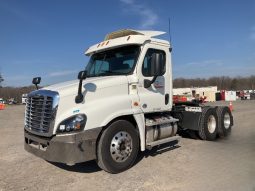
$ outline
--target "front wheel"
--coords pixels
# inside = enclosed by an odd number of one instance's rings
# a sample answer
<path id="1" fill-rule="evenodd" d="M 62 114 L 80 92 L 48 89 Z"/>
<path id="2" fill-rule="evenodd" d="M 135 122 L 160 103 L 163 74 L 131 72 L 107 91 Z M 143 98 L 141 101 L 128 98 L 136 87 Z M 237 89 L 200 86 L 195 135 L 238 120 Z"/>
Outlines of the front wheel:
<path id="1" fill-rule="evenodd" d="M 97 146 L 97 162 L 99 167 L 108 172 L 113 173 L 118 173 L 123 171 L 131 167 L 135 161 L 139 150 L 139 137 L 137 132 L 133 124 L 127 121 L 123 120 L 119 120 L 114 122 L 108 127 L 104 130 L 101 136 Z"/>

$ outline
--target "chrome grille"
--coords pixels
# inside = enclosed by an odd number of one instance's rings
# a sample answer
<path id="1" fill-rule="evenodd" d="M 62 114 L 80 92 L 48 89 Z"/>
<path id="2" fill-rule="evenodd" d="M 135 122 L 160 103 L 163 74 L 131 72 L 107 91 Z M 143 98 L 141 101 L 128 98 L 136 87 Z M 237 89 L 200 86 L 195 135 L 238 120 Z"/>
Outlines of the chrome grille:
<path id="1" fill-rule="evenodd" d="M 30 131 L 46 134 L 49 133 L 50 128 L 54 121 L 56 112 L 56 102 L 54 99 L 54 94 L 56 98 L 56 92 L 54 92 L 46 90 L 39 90 L 34 92 L 33 92 L 28 95 L 26 104 L 25 121 L 25 128 Z"/>

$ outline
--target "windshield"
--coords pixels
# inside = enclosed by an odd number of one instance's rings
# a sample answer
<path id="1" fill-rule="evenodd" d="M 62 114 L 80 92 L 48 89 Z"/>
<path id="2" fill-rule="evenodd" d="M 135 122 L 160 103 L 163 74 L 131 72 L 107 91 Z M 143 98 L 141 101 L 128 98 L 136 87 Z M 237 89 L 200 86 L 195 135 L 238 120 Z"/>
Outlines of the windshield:
<path id="1" fill-rule="evenodd" d="M 127 46 L 106 51 L 94 54 L 91 58 L 86 68 L 87 73 L 87 77 L 101 76 L 118 75 L 126 75 L 132 72 L 138 57 L 140 49 L 138 45 L 133 45 L 131 46 Z"/>

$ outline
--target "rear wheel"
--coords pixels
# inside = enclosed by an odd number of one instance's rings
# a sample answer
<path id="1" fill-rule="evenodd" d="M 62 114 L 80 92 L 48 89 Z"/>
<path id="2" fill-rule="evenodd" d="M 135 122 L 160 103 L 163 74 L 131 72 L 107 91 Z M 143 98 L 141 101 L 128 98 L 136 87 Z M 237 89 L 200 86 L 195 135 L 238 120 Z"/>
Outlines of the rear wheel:
<path id="1" fill-rule="evenodd" d="M 212 141 L 215 140 L 217 135 L 218 129 L 217 114 L 215 109 L 214 108 L 206 107 L 207 108 L 203 108 L 201 118 L 200 120 L 199 133 L 198 133 L 200 138 L 204 140 Z"/>
<path id="2" fill-rule="evenodd" d="M 111 124 L 102 134 L 99 141 L 97 148 L 97 162 L 100 168 L 108 172 L 113 173 L 118 173 L 123 171 L 131 167 L 135 161 L 138 153 L 139 147 L 139 137 L 137 132 L 133 124 L 127 121 L 123 120 L 119 120 Z"/>
<path id="3" fill-rule="evenodd" d="M 231 127 L 233 123 L 233 118 L 230 110 L 229 107 L 225 106 L 226 107 L 219 107 L 216 109 L 218 118 L 219 130 L 219 134 L 221 137 L 226 136 L 231 132 Z"/>

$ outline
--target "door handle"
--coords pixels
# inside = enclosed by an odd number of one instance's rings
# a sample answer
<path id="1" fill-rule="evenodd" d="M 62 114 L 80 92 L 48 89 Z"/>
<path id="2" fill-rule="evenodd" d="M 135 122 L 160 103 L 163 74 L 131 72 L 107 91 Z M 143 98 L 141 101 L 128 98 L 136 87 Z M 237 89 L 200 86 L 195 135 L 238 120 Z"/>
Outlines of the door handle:
<path id="1" fill-rule="evenodd" d="M 165 94 L 165 104 L 166 106 L 169 102 L 169 94 Z"/>

